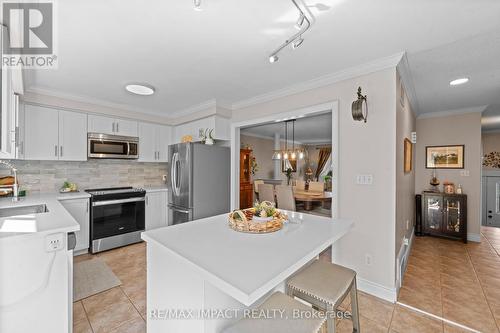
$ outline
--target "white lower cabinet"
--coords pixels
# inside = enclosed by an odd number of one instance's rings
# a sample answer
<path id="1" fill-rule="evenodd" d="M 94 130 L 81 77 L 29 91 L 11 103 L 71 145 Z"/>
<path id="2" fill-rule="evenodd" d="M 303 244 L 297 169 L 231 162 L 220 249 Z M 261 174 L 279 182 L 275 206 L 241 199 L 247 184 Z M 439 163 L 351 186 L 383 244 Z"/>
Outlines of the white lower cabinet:
<path id="1" fill-rule="evenodd" d="M 88 249 L 89 247 L 89 239 L 90 235 L 89 224 L 90 223 L 89 206 L 90 202 L 89 199 L 70 199 L 66 200 L 62 200 L 60 201 L 63 206 L 70 214 L 80 225 L 80 230 L 76 232 L 76 245 L 74 251 L 75 252 Z"/>
<path id="2" fill-rule="evenodd" d="M 157 192 L 146 192 L 145 225 L 146 230 L 149 230 L 162 227 L 168 226 L 167 203 L 167 191 L 159 191 Z"/>

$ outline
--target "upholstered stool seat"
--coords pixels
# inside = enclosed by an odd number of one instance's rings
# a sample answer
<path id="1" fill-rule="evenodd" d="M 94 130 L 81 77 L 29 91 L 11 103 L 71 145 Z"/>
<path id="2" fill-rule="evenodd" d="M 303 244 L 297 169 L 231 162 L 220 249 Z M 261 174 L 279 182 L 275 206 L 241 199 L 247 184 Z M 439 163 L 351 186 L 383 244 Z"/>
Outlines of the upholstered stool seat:
<path id="1" fill-rule="evenodd" d="M 339 306 L 350 292 L 351 296 L 352 317 L 354 332 L 360 332 L 359 325 L 359 315 L 357 301 L 356 276 L 356 272 L 348 268 L 320 260 L 317 260 L 298 273 L 289 280 L 287 284 L 287 292 L 290 296 L 300 298 L 310 303 L 314 306 L 329 313 L 327 317 L 327 328 L 328 332 L 335 332 L 335 316 L 329 315 L 335 312 Z"/>
<path id="2" fill-rule="evenodd" d="M 310 307 L 280 292 L 276 292 L 267 299 L 262 305 L 257 308 L 260 310 L 272 310 L 276 315 L 269 318 L 244 318 L 222 331 L 224 333 L 317 333 L 323 330 L 325 320 L 324 316 L 318 315 L 318 312 Z M 297 316 L 297 313 L 302 313 L 303 315 Z M 277 310 L 283 310 L 282 314 Z"/>

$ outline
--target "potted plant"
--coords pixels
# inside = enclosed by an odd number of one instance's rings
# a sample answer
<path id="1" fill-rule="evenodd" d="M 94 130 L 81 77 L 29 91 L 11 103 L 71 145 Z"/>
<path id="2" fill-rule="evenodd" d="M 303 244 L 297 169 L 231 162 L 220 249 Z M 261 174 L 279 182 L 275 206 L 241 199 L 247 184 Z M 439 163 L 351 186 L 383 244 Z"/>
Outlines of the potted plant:
<path id="1" fill-rule="evenodd" d="M 292 172 L 293 172 L 292 168 L 288 168 L 286 171 L 287 183 L 287 185 L 290 185 L 290 183 L 292 176 Z"/>
<path id="2" fill-rule="evenodd" d="M 199 137 L 201 142 L 208 145 L 213 145 L 215 142 L 215 138 L 214 140 L 213 133 L 214 129 L 210 129 L 206 128 L 207 129 L 200 129 L 199 132 Z"/>
<path id="3" fill-rule="evenodd" d="M 327 192 L 332 190 L 332 171 L 330 171 L 323 177 L 326 187 Z"/>

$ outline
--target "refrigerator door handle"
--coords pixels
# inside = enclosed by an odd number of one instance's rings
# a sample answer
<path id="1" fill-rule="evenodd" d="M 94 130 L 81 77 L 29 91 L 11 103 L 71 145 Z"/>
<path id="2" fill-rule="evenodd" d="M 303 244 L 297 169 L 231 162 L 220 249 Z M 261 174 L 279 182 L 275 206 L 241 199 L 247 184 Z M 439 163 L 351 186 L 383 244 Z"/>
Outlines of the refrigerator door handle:
<path id="1" fill-rule="evenodd" d="M 179 189 L 177 179 L 178 181 L 178 152 L 175 152 L 172 157 L 171 176 L 172 188 L 175 196 L 179 196 Z"/>
<path id="2" fill-rule="evenodd" d="M 171 205 L 167 206 L 170 207 L 168 208 L 174 211 L 186 214 L 190 214 L 190 211 L 189 210 L 181 209 L 175 207 Z"/>

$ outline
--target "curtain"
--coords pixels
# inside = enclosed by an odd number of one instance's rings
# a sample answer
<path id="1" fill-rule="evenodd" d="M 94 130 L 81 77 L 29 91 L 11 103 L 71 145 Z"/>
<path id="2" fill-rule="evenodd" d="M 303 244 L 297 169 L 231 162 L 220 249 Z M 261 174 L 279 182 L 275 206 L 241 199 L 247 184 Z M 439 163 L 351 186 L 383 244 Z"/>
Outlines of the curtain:
<path id="1" fill-rule="evenodd" d="M 315 171 L 315 176 L 316 180 L 319 180 L 319 177 L 329 158 L 331 153 L 331 148 L 321 148 L 319 154 L 316 172 Z"/>

